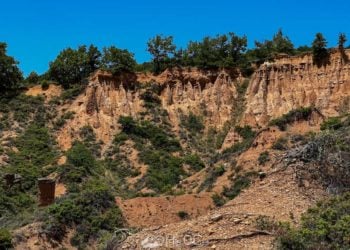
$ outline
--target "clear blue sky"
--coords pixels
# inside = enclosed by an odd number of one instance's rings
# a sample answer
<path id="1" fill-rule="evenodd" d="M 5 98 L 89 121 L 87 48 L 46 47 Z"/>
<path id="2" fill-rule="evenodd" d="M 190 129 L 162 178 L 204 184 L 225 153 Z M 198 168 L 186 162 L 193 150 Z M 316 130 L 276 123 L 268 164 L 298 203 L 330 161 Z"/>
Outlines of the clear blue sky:
<path id="1" fill-rule="evenodd" d="M 228 0 L 214 1 L 198 0 L 156 1 L 126 0 L 122 1 L 102 0 L 97 1 L 87 0 L 9 0 L 1 1 L 0 20 L 0 41 L 8 42 L 8 52 L 19 61 L 22 71 L 26 74 L 33 70 L 42 73 L 47 70 L 49 61 L 52 61 L 61 50 L 67 47 L 76 47 L 82 44 L 94 44 L 101 48 L 105 46 L 114 45 L 121 48 L 126 48 L 133 52 L 138 62 L 148 61 L 149 56 L 146 50 L 146 43 L 149 38 L 157 34 L 173 35 L 175 42 L 178 46 L 185 46 L 189 40 L 197 40 L 205 36 L 232 31 L 240 35 L 247 34 L 249 42 L 249 47 L 253 46 L 255 40 L 269 39 L 279 28 L 283 28 L 284 33 L 289 36 L 296 46 L 310 44 L 316 32 L 322 32 L 328 40 L 330 46 L 335 46 L 338 32 L 346 32 L 350 39 L 350 19 L 349 15 L 350 1 L 335 0 L 331 1 L 315 0 L 250 0 L 240 1 Z"/>

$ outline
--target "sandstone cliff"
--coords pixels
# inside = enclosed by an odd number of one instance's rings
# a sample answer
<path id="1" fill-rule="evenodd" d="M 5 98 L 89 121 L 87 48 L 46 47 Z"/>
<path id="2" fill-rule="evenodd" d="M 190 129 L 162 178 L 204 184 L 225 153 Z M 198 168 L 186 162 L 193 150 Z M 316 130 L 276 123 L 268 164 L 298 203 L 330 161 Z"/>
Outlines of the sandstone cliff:
<path id="1" fill-rule="evenodd" d="M 229 120 L 234 109 L 233 101 L 237 96 L 236 83 L 237 72 L 221 71 L 216 70 L 208 71 L 200 71 L 196 69 L 178 69 L 167 70 L 157 77 L 147 73 L 124 75 L 121 77 L 113 77 L 112 75 L 99 71 L 92 77 L 84 93 L 71 103 L 65 106 L 63 110 L 70 111 L 74 111 L 76 114 L 74 118 L 66 123 L 64 127 L 58 132 L 58 141 L 62 149 L 68 149 L 71 145 L 73 139 L 77 137 L 78 132 L 81 127 L 89 125 L 93 128 L 98 140 L 102 140 L 107 146 L 118 130 L 118 118 L 122 115 L 127 115 L 136 117 L 144 110 L 141 95 L 144 87 L 147 83 L 154 82 L 160 85 L 160 98 L 162 102 L 162 107 L 168 111 L 170 120 L 176 132 L 182 114 L 187 114 L 190 112 L 203 116 L 206 125 L 219 128 L 222 127 L 225 122 Z"/>
<path id="2" fill-rule="evenodd" d="M 163 83 L 164 89 L 161 94 L 162 103 L 164 108 L 168 111 L 170 119 L 176 126 L 179 122 L 181 113 L 186 114 L 192 112 L 198 115 L 202 115 L 204 119 L 206 127 L 222 128 L 226 121 L 229 121 L 234 110 L 234 101 L 237 96 L 237 86 L 239 80 L 235 72 L 221 71 L 214 70 L 212 71 L 200 71 L 196 70 L 178 71 L 171 73 L 167 80 Z"/>
<path id="3" fill-rule="evenodd" d="M 94 128 L 97 138 L 108 144 L 118 130 L 118 118 L 122 115 L 136 116 L 143 111 L 142 86 L 148 83 L 155 83 L 159 85 L 162 108 L 167 110 L 171 122 L 175 131 L 178 131 L 182 113 L 186 115 L 192 112 L 203 117 L 206 127 L 221 129 L 226 122 L 232 120 L 242 108 L 237 106 L 238 93 L 237 89 L 243 80 L 236 71 L 214 70 L 200 70 L 193 68 L 176 68 L 165 71 L 156 77 L 148 73 L 126 74 L 120 77 L 116 77 L 100 71 L 93 76 L 84 94 L 80 95 L 74 102 L 64 108 L 68 111 L 73 111 L 77 114 L 74 119 L 67 123 L 58 134 L 58 141 L 63 149 L 69 148 L 72 140 L 81 126 L 90 125 Z M 264 127 L 270 119 L 278 117 L 295 108 L 313 106 L 319 109 L 325 117 L 338 115 L 349 111 L 350 105 L 350 63 L 344 59 L 338 51 L 332 51 L 328 65 L 320 67 L 314 65 L 311 54 L 296 57 L 282 56 L 271 63 L 267 61 L 257 69 L 250 81 L 245 98 L 246 107 L 240 124 Z"/>
<path id="4" fill-rule="evenodd" d="M 278 117 L 293 109 L 300 107 L 314 106 L 320 110 L 325 116 L 333 116 L 349 110 L 350 82 L 350 64 L 342 56 L 338 51 L 332 51 L 329 62 L 326 66 L 318 67 L 313 63 L 311 54 L 297 57 L 291 57 L 285 56 L 277 59 L 272 63 L 265 62 L 253 75 L 246 95 L 246 100 L 247 106 L 242 123 L 246 124 L 263 126 L 272 118 Z M 345 53 L 349 54 L 350 50 Z"/>

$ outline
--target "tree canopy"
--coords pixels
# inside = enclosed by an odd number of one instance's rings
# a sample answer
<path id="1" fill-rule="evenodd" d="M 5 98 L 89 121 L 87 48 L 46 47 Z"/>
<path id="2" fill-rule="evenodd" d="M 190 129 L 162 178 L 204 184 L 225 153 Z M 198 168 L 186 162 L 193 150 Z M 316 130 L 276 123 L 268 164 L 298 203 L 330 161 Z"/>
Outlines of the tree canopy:
<path id="1" fill-rule="evenodd" d="M 329 53 L 326 46 L 327 46 L 327 42 L 322 33 L 317 33 L 313 42 L 312 43 L 313 59 L 314 63 L 318 65 L 319 67 L 327 63 L 328 63 L 329 55 Z"/>
<path id="2" fill-rule="evenodd" d="M 98 48 L 93 45 L 87 46 L 83 45 L 78 47 L 77 49 L 68 48 L 60 52 L 60 53 L 54 61 L 50 63 L 48 74 L 51 79 L 55 80 L 66 88 L 68 88 L 74 84 L 81 83 L 83 79 L 87 77 L 96 70 L 101 68 L 115 74 L 125 71 L 133 71 L 136 65 L 136 62 L 133 54 L 126 50 L 119 49 L 114 46 L 108 47 L 103 49 L 103 53 L 100 52 Z"/>
<path id="3" fill-rule="evenodd" d="M 153 69 L 155 73 L 159 73 L 166 68 L 167 64 L 168 62 L 169 64 L 170 58 L 174 55 L 176 48 L 176 47 L 173 43 L 173 38 L 172 36 L 168 36 L 156 35 L 156 36 L 150 39 L 147 43 L 147 48 L 148 52 L 153 56 L 152 60 L 154 65 L 154 69 Z"/>
<path id="4" fill-rule="evenodd" d="M 116 46 L 110 46 L 112 47 L 105 48 L 103 49 L 102 64 L 102 68 L 110 72 L 115 75 L 116 74 L 123 72 L 133 72 L 136 66 L 136 62 L 134 58 L 134 55 L 127 50 L 120 49 L 115 47 Z"/>
<path id="5" fill-rule="evenodd" d="M 295 53 L 294 45 L 288 37 L 284 35 L 281 29 L 279 29 L 277 33 L 273 36 L 272 40 L 266 40 L 262 42 L 256 41 L 255 42 L 255 49 L 249 51 L 248 55 L 249 55 L 251 59 L 259 61 L 270 60 L 271 60 L 278 54 L 282 53 L 292 55 L 296 54 Z"/>
<path id="6" fill-rule="evenodd" d="M 15 90 L 17 89 L 21 80 L 23 80 L 22 72 L 20 70 L 17 65 L 19 63 L 12 57 L 7 55 L 7 44 L 5 43 L 0 43 L 0 92 L 2 93 Z"/>
<path id="7" fill-rule="evenodd" d="M 79 83 L 92 72 L 99 67 L 100 61 L 100 53 L 97 48 L 91 45 L 88 50 L 86 46 L 80 46 L 76 49 L 68 48 L 60 52 L 60 53 L 54 61 L 50 63 L 49 71 L 49 75 L 52 79 L 57 81 L 61 84 L 66 88 L 73 84 Z"/>
<path id="8" fill-rule="evenodd" d="M 238 66 L 243 58 L 242 57 L 247 45 L 247 39 L 246 36 L 240 37 L 231 32 L 223 35 L 218 35 L 214 38 L 208 37 L 204 37 L 202 41 L 198 42 L 190 41 L 187 50 L 185 51 L 186 57 L 184 60 L 187 65 L 194 66 L 198 66 L 204 68 L 227 67 L 231 67 Z"/>

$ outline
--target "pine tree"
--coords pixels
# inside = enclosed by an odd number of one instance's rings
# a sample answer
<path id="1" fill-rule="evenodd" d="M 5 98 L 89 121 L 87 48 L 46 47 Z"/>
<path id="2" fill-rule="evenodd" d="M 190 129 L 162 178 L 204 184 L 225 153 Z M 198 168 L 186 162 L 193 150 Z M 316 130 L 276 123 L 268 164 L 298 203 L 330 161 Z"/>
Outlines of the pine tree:
<path id="1" fill-rule="evenodd" d="M 319 67 L 328 63 L 329 57 L 329 53 L 326 47 L 327 46 L 327 42 L 322 33 L 317 33 L 314 40 L 312 44 L 313 55 L 313 59 L 314 63 L 315 64 Z"/>

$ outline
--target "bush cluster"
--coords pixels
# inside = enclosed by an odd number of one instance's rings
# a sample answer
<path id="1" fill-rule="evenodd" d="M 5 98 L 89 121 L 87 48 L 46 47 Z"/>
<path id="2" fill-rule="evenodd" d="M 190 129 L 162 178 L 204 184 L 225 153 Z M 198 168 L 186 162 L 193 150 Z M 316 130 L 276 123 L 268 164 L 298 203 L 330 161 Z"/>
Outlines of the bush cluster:
<path id="1" fill-rule="evenodd" d="M 265 151 L 261 153 L 260 154 L 258 158 L 258 161 L 259 165 L 263 165 L 268 161 L 270 160 L 269 153 L 268 151 Z"/>
<path id="2" fill-rule="evenodd" d="M 226 171 L 224 167 L 225 166 L 219 165 L 221 166 L 214 167 L 209 169 L 208 174 L 207 172 L 205 180 L 201 183 L 199 189 L 201 191 L 205 189 L 209 192 L 212 188 L 218 177 L 222 176 L 225 172 Z"/>
<path id="3" fill-rule="evenodd" d="M 82 187 L 79 193 L 72 193 L 60 200 L 55 204 L 49 207 L 48 212 L 48 223 L 44 225 L 44 230 L 51 238 L 60 240 L 64 237 L 67 228 L 75 227 L 76 231 L 71 241 L 72 244 L 82 249 L 86 246 L 89 240 L 96 239 L 102 230 L 113 232 L 115 229 L 124 225 L 124 221 L 120 209 L 116 206 L 114 196 L 107 185 L 103 181 L 93 180 L 85 183 Z"/>
<path id="4" fill-rule="evenodd" d="M 321 201 L 315 206 L 311 208 L 302 216 L 300 228 L 288 228 L 278 237 L 277 242 L 278 249 L 350 249 L 350 244 L 349 240 L 350 234 L 349 230 L 350 216 L 350 193 L 345 193 L 345 194 Z"/>
<path id="5" fill-rule="evenodd" d="M 274 143 L 273 142 L 272 149 L 279 150 L 286 150 L 288 147 L 288 141 L 285 137 L 282 137 L 278 138 Z"/>
<path id="6" fill-rule="evenodd" d="M 190 112 L 188 116 L 182 114 L 181 125 L 185 128 L 192 134 L 195 134 L 193 135 L 200 133 L 204 130 L 203 118 L 194 114 L 195 113 Z"/>
<path id="7" fill-rule="evenodd" d="M 223 193 L 221 194 L 229 199 L 233 199 L 244 189 L 250 186 L 251 182 L 250 178 L 247 176 L 246 175 L 242 176 L 239 175 L 234 179 L 233 184 L 229 187 L 224 187 Z"/>
<path id="8" fill-rule="evenodd" d="M 12 238 L 11 234 L 8 230 L 1 228 L 0 229 L 0 249 L 11 249 L 12 247 Z"/>
<path id="9" fill-rule="evenodd" d="M 342 127 L 343 125 L 341 119 L 338 117 L 330 117 L 321 124 L 320 129 L 323 130 L 336 130 Z"/>
<path id="10" fill-rule="evenodd" d="M 222 153 L 223 157 L 226 157 L 233 154 L 239 154 L 241 153 L 250 147 L 253 142 L 256 135 L 256 133 L 249 125 L 243 127 L 237 126 L 236 125 L 235 130 L 243 139 L 243 141 L 242 142 L 238 142 L 234 144 L 230 147 L 225 149 Z"/>
<path id="11" fill-rule="evenodd" d="M 287 125 L 292 123 L 296 121 L 304 120 L 308 120 L 312 114 L 313 108 L 307 107 L 305 108 L 300 108 L 289 111 L 287 114 L 285 114 L 281 117 L 271 120 L 269 123 L 270 126 L 276 126 L 281 130 L 283 131 L 286 130 Z"/>
<path id="12" fill-rule="evenodd" d="M 171 133 L 165 131 L 165 130 L 149 121 L 137 121 L 130 117 L 120 117 L 119 122 L 122 128 L 122 133 L 127 135 L 130 139 L 134 141 L 139 154 L 140 160 L 149 166 L 147 173 L 141 181 L 140 186 L 144 185 L 158 192 L 165 192 L 170 191 L 172 187 L 180 181 L 186 174 L 183 168 L 183 163 L 187 163 L 194 169 L 198 169 L 202 167 L 202 165 L 196 156 L 188 156 L 184 158 L 178 156 L 174 156 L 172 152 L 182 152 L 182 149 L 179 143 Z M 127 138 L 124 136 L 123 140 Z"/>

